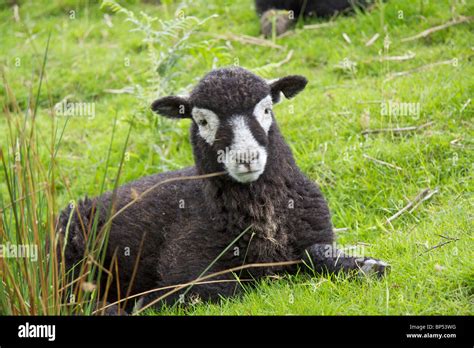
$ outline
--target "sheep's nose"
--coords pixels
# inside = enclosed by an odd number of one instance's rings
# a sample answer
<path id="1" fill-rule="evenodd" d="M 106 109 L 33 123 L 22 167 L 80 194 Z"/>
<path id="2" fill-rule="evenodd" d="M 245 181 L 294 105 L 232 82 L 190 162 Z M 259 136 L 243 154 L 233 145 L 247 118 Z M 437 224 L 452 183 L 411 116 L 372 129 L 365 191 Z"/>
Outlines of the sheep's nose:
<path id="1" fill-rule="evenodd" d="M 245 164 L 247 165 L 252 163 L 258 160 L 260 155 L 259 154 L 257 151 L 251 151 L 247 152 L 242 152 L 237 154 L 236 162 L 239 164 Z"/>

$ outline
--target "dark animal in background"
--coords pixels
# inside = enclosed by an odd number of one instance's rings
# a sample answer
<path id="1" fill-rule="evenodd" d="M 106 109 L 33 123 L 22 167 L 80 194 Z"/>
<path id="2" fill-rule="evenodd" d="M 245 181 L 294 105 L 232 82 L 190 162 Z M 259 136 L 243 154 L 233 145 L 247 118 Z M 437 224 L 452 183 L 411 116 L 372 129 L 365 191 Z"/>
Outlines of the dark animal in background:
<path id="1" fill-rule="evenodd" d="M 363 9 L 374 1 L 369 0 L 255 0 L 256 10 L 261 19 L 261 31 L 265 37 L 271 37 L 274 29 L 276 36 L 278 36 L 289 30 L 299 17 L 321 17 L 325 18 L 330 17 L 339 13 L 344 13 L 351 12 L 355 8 Z"/>
<path id="2" fill-rule="evenodd" d="M 190 282 L 202 275 L 224 270 L 245 264 L 305 260 L 306 265 L 299 264 L 244 269 L 240 275 L 241 279 L 255 279 L 284 272 L 295 273 L 298 269 L 325 272 L 351 271 L 383 275 L 388 268 L 386 263 L 370 258 L 349 256 L 333 247 L 334 235 L 328 206 L 318 186 L 301 172 L 280 132 L 273 111 L 273 104 L 278 103 L 282 96 L 292 98 L 306 87 L 307 81 L 304 77 L 295 75 L 283 77 L 270 83 L 242 68 L 226 68 L 212 71 L 199 82 L 188 97 L 169 96 L 153 101 L 152 110 L 166 117 L 177 119 L 187 118 L 192 120 L 190 131 L 195 166 L 176 171 L 149 176 L 120 187 L 116 193 L 115 209 L 119 210 L 150 187 L 171 178 L 178 178 L 224 172 L 218 176 L 165 183 L 141 198 L 112 220 L 104 266 L 108 267 L 115 252 L 118 258 L 120 288 L 109 290 L 108 301 L 116 301 L 119 290 L 122 298 L 128 291 L 137 257 L 139 261 L 131 293 L 137 293 L 156 288 Z M 106 213 L 112 201 L 113 193 L 107 193 L 101 196 L 79 202 L 77 209 L 82 219 L 82 225 L 75 209 L 68 208 L 61 213 L 59 225 L 63 234 L 67 236 L 66 257 L 67 269 L 83 258 L 86 233 L 82 227 L 91 224 L 93 206 L 99 212 L 99 227 L 104 223 Z M 203 300 L 217 300 L 221 296 L 232 296 L 240 289 L 231 273 L 227 273 L 211 279 L 218 282 L 193 286 L 189 292 L 179 291 L 159 302 L 173 303 L 198 297 Z M 141 307 L 167 292 L 162 290 L 143 297 L 140 302 Z M 232 243 L 243 231 L 247 231 L 233 245 Z M 144 248 L 138 256 L 142 239 Z M 218 257 L 230 245 L 228 251 Z M 124 250 L 129 250 L 129 255 L 125 255 Z"/>

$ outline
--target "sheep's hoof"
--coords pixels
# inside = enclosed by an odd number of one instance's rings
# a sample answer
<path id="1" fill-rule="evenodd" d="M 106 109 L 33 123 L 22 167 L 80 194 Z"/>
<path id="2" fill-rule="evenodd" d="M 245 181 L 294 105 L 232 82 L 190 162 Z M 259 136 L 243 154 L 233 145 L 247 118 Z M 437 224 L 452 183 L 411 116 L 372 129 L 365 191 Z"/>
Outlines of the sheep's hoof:
<path id="1" fill-rule="evenodd" d="M 386 275 L 390 272 L 391 266 L 387 263 L 383 261 L 375 259 L 368 258 L 357 264 L 359 268 L 359 274 L 365 276 L 369 276 L 374 275 L 380 278 Z"/>

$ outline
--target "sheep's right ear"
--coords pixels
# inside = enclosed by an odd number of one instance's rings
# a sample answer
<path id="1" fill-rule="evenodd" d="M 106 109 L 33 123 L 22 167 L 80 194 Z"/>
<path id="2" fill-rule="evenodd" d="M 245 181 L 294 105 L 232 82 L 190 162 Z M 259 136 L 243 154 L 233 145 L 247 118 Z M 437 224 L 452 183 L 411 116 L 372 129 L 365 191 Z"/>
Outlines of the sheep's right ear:
<path id="1" fill-rule="evenodd" d="M 280 100 L 280 95 L 282 94 L 288 99 L 292 98 L 305 88 L 308 82 L 306 78 L 302 76 L 298 75 L 291 75 L 275 80 L 270 83 L 271 94 L 273 103 L 278 103 Z"/>
<path id="2" fill-rule="evenodd" d="M 166 117 L 171 118 L 191 118 L 191 107 L 189 102 L 186 98 L 182 97 L 174 96 L 168 96 L 156 100 L 152 103 L 151 108 L 154 112 Z"/>

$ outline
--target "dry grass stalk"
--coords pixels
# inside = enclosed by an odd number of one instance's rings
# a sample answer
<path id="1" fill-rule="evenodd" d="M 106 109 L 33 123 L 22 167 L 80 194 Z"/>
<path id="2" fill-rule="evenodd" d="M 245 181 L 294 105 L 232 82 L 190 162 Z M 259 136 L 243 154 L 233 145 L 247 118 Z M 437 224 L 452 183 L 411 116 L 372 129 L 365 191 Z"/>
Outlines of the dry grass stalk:
<path id="1" fill-rule="evenodd" d="M 416 40 L 422 38 L 424 38 L 436 32 L 450 27 L 456 25 L 469 22 L 473 20 L 474 16 L 461 16 L 459 17 L 460 18 L 454 19 L 444 24 L 433 27 L 426 30 L 416 35 L 402 39 L 401 41 L 403 42 L 407 42 Z"/>
<path id="2" fill-rule="evenodd" d="M 396 219 L 406 212 L 408 211 L 410 213 L 414 211 L 423 201 L 425 201 L 430 198 L 439 191 L 436 189 L 432 191 L 428 188 L 427 188 L 422 191 L 411 201 L 405 206 L 396 213 L 387 219 L 385 223 L 389 224 Z"/>
<path id="3" fill-rule="evenodd" d="M 396 165 L 380 160 L 377 159 L 372 157 L 365 154 L 363 154 L 363 157 L 376 163 L 392 168 L 398 170 L 402 170 L 404 169 Z"/>
<path id="4" fill-rule="evenodd" d="M 230 33 L 229 34 L 223 35 L 215 35 L 215 37 L 219 39 L 226 40 L 236 41 L 245 44 L 250 44 L 260 46 L 273 48 L 283 50 L 286 48 L 282 46 L 277 44 L 276 44 L 271 41 L 259 38 L 246 35 L 238 35 Z"/>
<path id="5" fill-rule="evenodd" d="M 400 133 L 420 130 L 430 126 L 434 124 L 434 123 L 435 122 L 431 121 L 430 122 L 423 124 L 419 126 L 411 126 L 395 128 L 389 128 L 373 129 L 369 129 L 362 131 L 363 136 L 364 135 L 371 134 L 375 134 L 387 132 L 394 133 Z"/>

